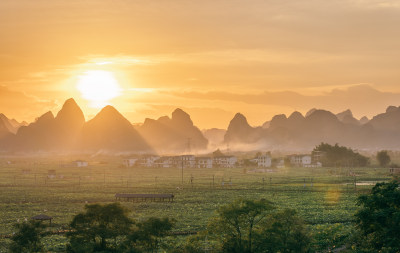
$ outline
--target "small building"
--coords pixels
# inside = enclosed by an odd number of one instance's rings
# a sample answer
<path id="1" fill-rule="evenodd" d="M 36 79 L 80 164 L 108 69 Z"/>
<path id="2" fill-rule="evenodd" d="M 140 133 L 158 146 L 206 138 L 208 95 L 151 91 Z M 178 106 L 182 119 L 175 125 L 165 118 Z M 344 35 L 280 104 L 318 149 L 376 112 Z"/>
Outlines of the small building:
<path id="1" fill-rule="evenodd" d="M 75 160 L 77 161 L 73 161 L 72 164 L 76 167 L 86 167 L 88 166 L 88 162 L 83 160 Z"/>
<path id="2" fill-rule="evenodd" d="M 320 162 L 316 162 L 314 163 L 308 164 L 303 167 L 312 168 L 318 168 L 322 167 L 322 163 Z"/>
<path id="3" fill-rule="evenodd" d="M 210 157 L 196 157 L 196 168 L 213 168 L 213 159 Z"/>
<path id="4" fill-rule="evenodd" d="M 122 164 L 126 167 L 131 167 L 135 166 L 137 162 L 140 159 L 136 158 L 129 158 L 127 159 L 123 159 Z"/>
<path id="5" fill-rule="evenodd" d="M 231 168 L 235 167 L 237 162 L 237 158 L 234 156 L 217 156 L 213 158 L 213 164 L 215 167 L 226 168 Z"/>
<path id="6" fill-rule="evenodd" d="M 175 156 L 171 157 L 173 167 L 182 168 L 194 168 L 196 165 L 196 159 L 194 155 L 182 155 L 180 156 Z"/>
<path id="7" fill-rule="evenodd" d="M 311 155 L 290 155 L 289 157 L 290 163 L 292 166 L 299 167 L 309 167 L 312 163 L 312 159 Z"/>
<path id="8" fill-rule="evenodd" d="M 138 159 L 137 164 L 142 167 L 154 167 L 154 162 L 160 158 L 159 156 L 155 155 L 144 155 Z"/>
<path id="9" fill-rule="evenodd" d="M 161 168 L 169 168 L 173 167 L 173 161 L 172 157 L 168 156 L 164 156 L 162 157 L 161 157 L 155 161 L 154 162 L 154 167 Z"/>
<path id="10" fill-rule="evenodd" d="M 186 168 L 194 168 L 196 164 L 196 159 L 194 155 L 183 155 L 182 154 L 181 159 L 183 162 L 183 167 Z"/>
<path id="11" fill-rule="evenodd" d="M 312 154 L 312 159 L 313 163 L 317 163 L 322 161 L 322 159 L 326 156 L 326 152 L 322 151 L 313 151 Z"/>
<path id="12" fill-rule="evenodd" d="M 256 162 L 258 167 L 268 168 L 271 167 L 272 163 L 272 161 L 271 157 L 269 153 L 265 153 L 267 154 L 260 155 L 256 157 L 255 162 Z"/>

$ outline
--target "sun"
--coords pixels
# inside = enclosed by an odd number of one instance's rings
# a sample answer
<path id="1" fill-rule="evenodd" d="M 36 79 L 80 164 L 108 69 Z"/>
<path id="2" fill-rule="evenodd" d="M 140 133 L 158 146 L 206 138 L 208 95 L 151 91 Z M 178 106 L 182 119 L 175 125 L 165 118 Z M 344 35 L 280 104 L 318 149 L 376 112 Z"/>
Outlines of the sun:
<path id="1" fill-rule="evenodd" d="M 104 107 L 105 105 L 109 104 L 110 100 L 117 97 L 121 95 L 121 88 L 118 82 L 113 73 L 109 71 L 99 70 L 89 70 L 80 75 L 77 84 L 77 88 L 80 92 L 83 98 L 89 101 L 91 107 L 98 108 Z"/>

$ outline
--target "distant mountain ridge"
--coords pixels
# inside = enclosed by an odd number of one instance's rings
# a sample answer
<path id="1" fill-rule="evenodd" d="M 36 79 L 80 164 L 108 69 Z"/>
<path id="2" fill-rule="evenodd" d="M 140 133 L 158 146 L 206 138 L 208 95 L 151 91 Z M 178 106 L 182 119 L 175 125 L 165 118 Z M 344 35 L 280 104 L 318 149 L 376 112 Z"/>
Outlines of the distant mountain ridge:
<path id="1" fill-rule="evenodd" d="M 197 127 L 193 123 L 189 114 L 178 108 L 172 112 L 172 117 L 165 116 L 161 117 L 157 120 L 147 118 L 143 125 L 136 127 L 137 131 L 141 134 L 156 151 L 163 153 L 174 153 L 187 152 L 207 149 L 208 141 Z"/>
<path id="2" fill-rule="evenodd" d="M 180 109 L 176 109 L 172 114 L 172 118 L 165 116 L 157 120 L 146 119 L 145 123 L 139 127 L 135 127 L 120 113 L 113 106 L 106 106 L 92 119 L 86 122 L 82 111 L 74 99 L 68 99 L 55 117 L 50 111 L 38 117 L 36 121 L 26 126 L 22 126 L 17 130 L 13 130 L 10 120 L 3 120 L 3 116 L 0 117 L 0 152 L 49 152 L 53 153 L 86 152 L 91 153 L 100 152 L 123 152 L 142 153 L 169 152 L 187 152 L 188 142 L 193 150 L 207 149 L 208 141 L 194 124 L 187 113 Z"/>
<path id="3" fill-rule="evenodd" d="M 298 112 L 292 113 L 288 118 L 283 114 L 274 116 L 271 120 L 264 123 L 262 127 L 251 127 L 248 123 L 246 118 L 241 114 L 236 116 L 231 120 L 224 138 L 224 143 L 229 143 L 231 147 L 252 144 L 254 149 L 305 150 L 309 150 L 321 142 L 336 143 L 362 149 L 400 149 L 400 107 L 390 106 L 385 113 L 380 114 L 369 120 L 365 116 L 360 120 L 355 119 L 351 111 L 347 110 L 336 115 L 328 111 L 317 109 L 312 109 L 304 116 Z"/>
<path id="4" fill-rule="evenodd" d="M 5 115 L 2 113 L 0 113 L 0 139 L 1 137 L 1 136 L 12 133 L 15 134 L 21 126 L 23 126 L 27 124 L 26 122 L 19 122 L 14 119 L 10 119 Z"/>
<path id="5" fill-rule="evenodd" d="M 224 146 L 239 150 L 244 149 L 293 150 L 309 150 L 321 142 L 338 143 L 354 148 L 375 150 L 382 149 L 400 149 L 400 107 L 391 106 L 383 113 L 377 115 L 370 120 L 364 117 L 359 120 L 355 119 L 351 111 L 347 110 L 337 114 L 322 109 L 312 109 L 304 116 L 299 112 L 295 111 L 288 117 L 283 114 L 276 115 L 262 126 L 252 127 L 243 114 L 237 113 L 230 122 L 227 130 L 221 129 L 213 129 L 200 131 L 193 123 L 189 114 L 178 108 L 172 112 L 172 117 L 162 116 L 156 120 L 147 118 L 143 124 L 134 126 L 120 113 L 113 106 L 106 106 L 92 119 L 86 122 L 83 112 L 73 99 L 68 99 L 56 116 L 50 111 L 37 118 L 35 122 L 28 125 L 7 118 L 4 114 L 0 114 L 0 152 L 24 153 L 29 152 L 49 152 L 53 153 L 86 152 L 90 153 L 101 152 L 160 153 L 170 153 L 195 152 L 217 147 Z"/>

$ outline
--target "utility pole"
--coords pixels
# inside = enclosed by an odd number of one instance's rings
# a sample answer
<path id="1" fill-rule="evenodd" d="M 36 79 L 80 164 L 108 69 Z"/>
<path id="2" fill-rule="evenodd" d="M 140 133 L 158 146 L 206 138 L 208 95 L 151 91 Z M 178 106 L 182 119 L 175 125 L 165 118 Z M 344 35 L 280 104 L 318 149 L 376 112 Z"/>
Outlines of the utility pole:
<path id="1" fill-rule="evenodd" d="M 181 156 L 181 183 L 183 186 L 184 181 L 183 183 L 183 156 Z"/>

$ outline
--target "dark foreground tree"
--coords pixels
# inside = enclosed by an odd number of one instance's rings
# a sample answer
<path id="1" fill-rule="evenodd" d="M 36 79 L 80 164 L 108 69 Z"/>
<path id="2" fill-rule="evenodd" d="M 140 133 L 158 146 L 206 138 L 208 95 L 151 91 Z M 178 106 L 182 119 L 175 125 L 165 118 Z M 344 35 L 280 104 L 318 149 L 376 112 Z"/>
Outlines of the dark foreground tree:
<path id="1" fill-rule="evenodd" d="M 127 210 L 118 203 L 114 203 L 105 205 L 95 204 L 85 206 L 85 212 L 79 214 L 74 217 L 70 225 L 72 231 L 66 234 L 70 241 L 67 247 L 67 252 L 117 252 L 118 247 L 128 234 L 130 233 L 133 222 L 127 215 Z"/>
<path id="2" fill-rule="evenodd" d="M 254 243 L 254 252 L 266 252 L 297 253 L 308 252 L 310 246 L 311 240 L 305 224 L 301 218 L 297 216 L 296 211 L 292 209 L 285 209 L 285 210 L 269 215 L 265 220 L 261 228 L 257 234 L 257 238 Z"/>
<path id="3" fill-rule="evenodd" d="M 10 252 L 16 253 L 35 252 L 44 252 L 44 249 L 41 240 L 45 226 L 39 221 L 30 220 L 29 222 L 19 223 L 15 225 L 18 230 L 11 238 Z"/>
<path id="4" fill-rule="evenodd" d="M 237 200 L 231 204 L 221 207 L 218 211 L 218 217 L 209 223 L 209 231 L 214 231 L 214 234 L 221 243 L 223 253 L 224 252 L 239 253 L 249 253 L 253 252 L 254 232 L 259 229 L 259 225 L 273 208 L 272 203 L 265 200 L 253 201 L 255 200 Z"/>
<path id="5" fill-rule="evenodd" d="M 391 159 L 387 151 L 385 150 L 378 152 L 377 155 L 377 159 L 379 163 L 379 164 L 381 167 L 385 167 L 388 166 L 391 161 Z"/>
<path id="6" fill-rule="evenodd" d="M 174 225 L 174 220 L 167 218 L 156 218 L 152 217 L 145 221 L 136 223 L 136 229 L 129 235 L 127 243 L 125 244 L 126 252 L 157 252 L 162 245 L 162 238 L 166 236 L 170 232 Z"/>
<path id="7" fill-rule="evenodd" d="M 359 237 L 356 242 L 357 247 L 361 249 L 365 252 L 400 252 L 400 194 L 399 183 L 395 181 L 387 183 L 377 183 L 372 189 L 371 193 L 368 195 L 363 195 L 358 198 L 358 204 L 362 207 L 356 214 L 356 225 L 360 232 Z"/>

